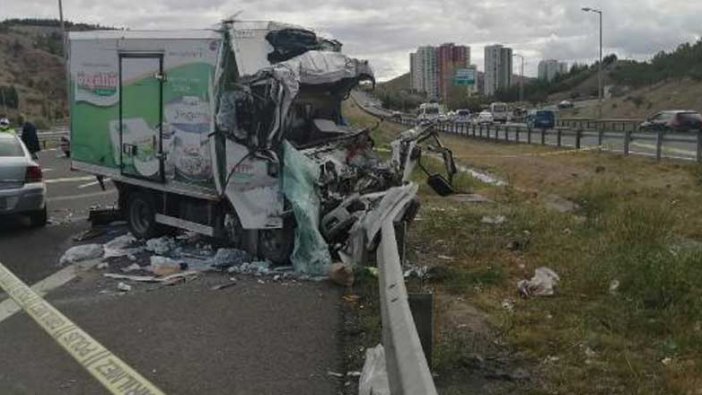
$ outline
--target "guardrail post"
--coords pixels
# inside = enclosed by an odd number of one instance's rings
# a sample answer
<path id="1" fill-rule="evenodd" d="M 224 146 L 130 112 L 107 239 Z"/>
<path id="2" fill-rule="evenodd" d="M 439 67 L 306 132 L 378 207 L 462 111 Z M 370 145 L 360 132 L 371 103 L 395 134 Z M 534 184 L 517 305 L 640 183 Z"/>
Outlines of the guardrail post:
<path id="1" fill-rule="evenodd" d="M 541 130 L 541 145 L 545 145 L 545 135 L 546 131 L 543 127 Z"/>
<path id="2" fill-rule="evenodd" d="M 602 146 L 604 137 L 604 132 L 603 128 L 599 127 L 599 124 L 598 126 L 598 146 Z"/>
<path id="3" fill-rule="evenodd" d="M 631 132 L 627 130 L 624 133 L 624 155 L 629 155 L 630 147 L 631 136 Z"/>
<path id="4" fill-rule="evenodd" d="M 557 147 L 561 147 L 562 133 L 562 129 L 558 128 L 556 129 L 557 135 Z"/>
<path id="5" fill-rule="evenodd" d="M 516 126 L 515 131 L 515 137 L 516 143 L 520 143 L 520 127 L 518 126 Z"/>
<path id="6" fill-rule="evenodd" d="M 579 150 L 581 147 L 581 145 L 582 129 L 578 128 L 577 130 L 576 128 L 575 143 L 575 148 Z"/>
<path id="7" fill-rule="evenodd" d="M 663 130 L 659 130 L 657 131 L 656 144 L 656 160 L 659 161 L 661 160 L 662 147 L 663 143 Z"/>
<path id="8" fill-rule="evenodd" d="M 504 138 L 505 142 L 508 142 L 509 140 L 509 126 L 506 125 L 504 130 L 505 134 Z"/>
<path id="9" fill-rule="evenodd" d="M 697 134 L 696 156 L 696 160 L 698 163 L 702 162 L 702 129 L 698 130 L 697 131 L 696 136 Z"/>
<path id="10" fill-rule="evenodd" d="M 530 144 L 532 143 L 532 130 L 528 125 L 527 127 L 527 143 Z"/>
<path id="11" fill-rule="evenodd" d="M 433 313 L 434 307 L 434 297 L 433 293 L 408 293 L 408 299 L 409 305 L 417 331 L 423 351 L 426 357 L 427 363 L 431 369 L 432 363 L 433 345 L 434 335 L 433 331 L 434 327 L 434 317 Z"/>

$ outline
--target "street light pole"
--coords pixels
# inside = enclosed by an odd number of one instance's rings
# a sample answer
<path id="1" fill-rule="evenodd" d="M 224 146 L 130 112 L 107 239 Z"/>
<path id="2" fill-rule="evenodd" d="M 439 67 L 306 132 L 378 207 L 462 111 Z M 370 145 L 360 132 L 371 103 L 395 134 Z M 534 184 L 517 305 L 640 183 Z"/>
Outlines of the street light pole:
<path id="1" fill-rule="evenodd" d="M 513 56 L 518 57 L 521 59 L 520 77 L 519 85 L 519 101 L 522 102 L 524 101 L 524 67 L 525 59 L 523 55 L 519 54 L 513 54 Z"/>
<path id="2" fill-rule="evenodd" d="M 71 95 L 70 91 L 71 87 L 70 74 L 68 62 L 68 39 L 66 31 L 64 22 L 63 13 L 62 0 L 58 0 L 59 14 L 60 22 L 60 26 L 62 33 L 62 39 L 65 70 L 66 80 L 66 97 L 68 106 L 70 107 L 70 101 Z"/>
<path id="3" fill-rule="evenodd" d="M 602 117 L 603 86 L 603 73 L 602 75 L 603 67 L 603 12 L 602 10 L 586 7 L 582 9 L 583 11 L 597 13 L 599 18 L 599 56 L 598 79 L 598 119 Z"/>

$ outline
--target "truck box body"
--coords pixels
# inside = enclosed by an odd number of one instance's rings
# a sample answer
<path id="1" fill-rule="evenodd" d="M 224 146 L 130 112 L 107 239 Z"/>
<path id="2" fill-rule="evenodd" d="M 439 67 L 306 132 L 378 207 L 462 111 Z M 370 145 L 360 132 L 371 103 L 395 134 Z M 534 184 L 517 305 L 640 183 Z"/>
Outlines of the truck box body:
<path id="1" fill-rule="evenodd" d="M 110 31 L 78 32 L 70 34 L 71 130 L 72 154 L 74 167 L 118 179 L 126 177 L 158 184 L 168 184 L 172 187 L 202 195 L 214 194 L 210 139 L 213 128 L 213 83 L 216 63 L 221 49 L 221 36 L 211 30 L 172 32 Z"/>

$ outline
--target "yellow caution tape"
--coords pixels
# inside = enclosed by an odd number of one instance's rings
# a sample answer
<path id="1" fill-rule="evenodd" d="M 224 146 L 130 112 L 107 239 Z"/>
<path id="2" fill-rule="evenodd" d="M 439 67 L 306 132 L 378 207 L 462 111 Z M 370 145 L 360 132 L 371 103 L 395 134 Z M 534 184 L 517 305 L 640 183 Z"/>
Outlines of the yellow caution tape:
<path id="1" fill-rule="evenodd" d="M 154 395 L 164 393 L 86 333 L 32 290 L 3 265 L 0 262 L 0 287 L 24 310 L 95 378 L 107 389 L 113 394 L 128 395 Z"/>

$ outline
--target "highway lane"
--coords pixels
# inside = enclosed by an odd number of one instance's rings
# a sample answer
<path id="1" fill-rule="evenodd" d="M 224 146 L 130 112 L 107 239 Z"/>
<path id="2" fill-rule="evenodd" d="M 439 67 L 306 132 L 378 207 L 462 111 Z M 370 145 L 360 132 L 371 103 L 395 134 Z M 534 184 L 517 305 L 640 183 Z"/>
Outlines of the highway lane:
<path id="1" fill-rule="evenodd" d="M 31 228 L 27 219 L 21 216 L 5 217 L 0 218 L 0 261 L 13 271 L 23 280 L 31 284 L 57 271 L 57 263 L 60 256 L 71 243 L 71 236 L 89 228 L 87 217 L 91 207 L 105 207 L 115 204 L 118 195 L 112 183 L 106 183 L 107 190 L 103 192 L 97 184 L 87 185 L 94 182 L 95 178 L 88 174 L 70 170 L 70 160 L 57 150 L 47 150 L 39 153 L 38 161 L 44 172 L 44 178 L 47 184 L 47 204 L 50 224 L 43 228 Z"/>

